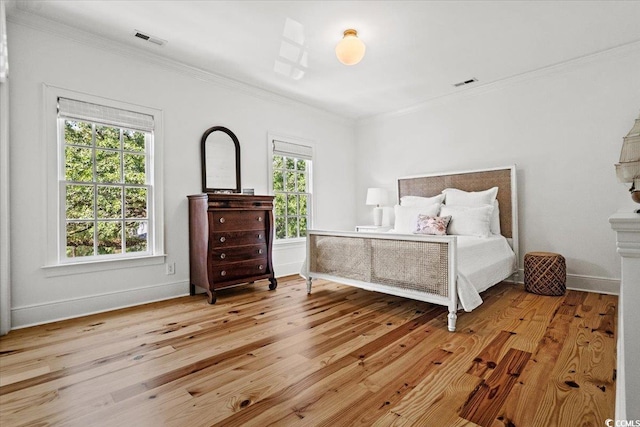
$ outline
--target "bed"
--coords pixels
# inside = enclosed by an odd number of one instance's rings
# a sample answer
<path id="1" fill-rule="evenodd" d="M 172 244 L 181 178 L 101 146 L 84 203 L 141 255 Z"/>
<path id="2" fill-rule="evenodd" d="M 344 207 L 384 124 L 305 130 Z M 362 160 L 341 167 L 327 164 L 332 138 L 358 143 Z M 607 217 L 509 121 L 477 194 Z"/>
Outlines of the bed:
<path id="1" fill-rule="evenodd" d="M 410 199 L 437 198 L 445 189 L 453 189 L 466 197 L 486 193 L 495 188 L 493 209 L 486 208 L 473 210 L 495 213 L 491 219 L 491 232 L 486 235 L 427 235 L 410 233 L 399 225 L 400 214 L 408 209 L 396 207 L 396 232 L 372 233 L 308 230 L 306 260 L 302 273 L 307 282 L 307 291 L 311 294 L 313 279 L 324 279 L 365 289 L 447 306 L 448 310 L 448 330 L 455 331 L 458 310 L 471 311 L 482 303 L 480 293 L 492 286 L 517 274 L 518 244 L 516 173 L 515 166 L 482 170 L 406 177 L 397 179 L 399 205 Z M 439 213 L 454 213 L 452 224 L 464 224 L 463 220 L 456 223 L 457 206 L 445 204 L 448 199 L 455 200 L 450 190 Z"/>

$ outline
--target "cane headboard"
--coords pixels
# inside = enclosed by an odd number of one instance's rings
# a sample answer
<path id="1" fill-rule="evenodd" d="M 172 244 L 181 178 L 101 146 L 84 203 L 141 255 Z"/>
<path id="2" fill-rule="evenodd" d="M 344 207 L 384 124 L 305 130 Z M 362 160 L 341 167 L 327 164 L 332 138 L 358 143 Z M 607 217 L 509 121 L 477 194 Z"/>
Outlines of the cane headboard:
<path id="1" fill-rule="evenodd" d="M 409 195 L 427 197 L 431 197 L 441 193 L 444 188 L 455 188 L 467 191 L 482 191 L 494 187 L 498 187 L 497 199 L 499 204 L 501 234 L 505 237 L 513 240 L 512 247 L 517 248 L 517 200 L 516 171 L 515 166 L 481 170 L 450 173 L 433 174 L 398 178 L 398 198 Z"/>

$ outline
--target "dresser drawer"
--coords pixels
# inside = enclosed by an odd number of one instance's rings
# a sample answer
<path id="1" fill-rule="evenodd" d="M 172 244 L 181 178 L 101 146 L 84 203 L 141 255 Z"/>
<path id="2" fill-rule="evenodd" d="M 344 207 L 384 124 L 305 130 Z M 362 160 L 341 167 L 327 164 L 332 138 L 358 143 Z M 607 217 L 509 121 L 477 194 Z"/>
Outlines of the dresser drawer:
<path id="1" fill-rule="evenodd" d="M 255 211 L 213 211 L 211 214 L 211 220 L 210 227 L 215 231 L 248 230 L 264 230 L 267 217 L 266 212 L 257 210 Z"/>
<path id="2" fill-rule="evenodd" d="M 254 230 L 250 231 L 241 231 L 219 232 L 214 232 L 210 233 L 210 239 L 209 244 L 211 249 L 238 246 L 258 244 L 262 244 L 267 242 L 267 238 L 265 230 Z"/>
<path id="3" fill-rule="evenodd" d="M 232 262 L 252 260 L 265 257 L 267 253 L 267 243 L 259 245 L 238 246 L 230 247 L 224 247 L 212 249 L 210 252 L 211 261 L 219 264 L 227 262 Z"/>
<path id="4" fill-rule="evenodd" d="M 239 200 L 209 200 L 208 205 L 209 208 L 214 210 L 225 209 L 240 209 L 247 210 L 251 209 L 256 210 L 273 210 L 273 197 L 268 197 L 265 199 L 260 199 L 243 197 Z"/>
<path id="5" fill-rule="evenodd" d="M 229 281 L 246 277 L 258 276 L 268 273 L 268 269 L 267 256 L 261 258 L 248 261 L 229 263 L 217 263 L 211 266 L 211 273 L 210 278 L 214 283 L 217 282 Z"/>

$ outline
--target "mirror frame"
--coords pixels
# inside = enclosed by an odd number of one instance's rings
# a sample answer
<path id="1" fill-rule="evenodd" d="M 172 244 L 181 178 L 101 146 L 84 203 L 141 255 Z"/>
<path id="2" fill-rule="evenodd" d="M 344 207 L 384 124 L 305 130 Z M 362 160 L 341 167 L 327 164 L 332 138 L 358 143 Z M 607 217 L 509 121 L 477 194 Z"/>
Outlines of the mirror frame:
<path id="1" fill-rule="evenodd" d="M 202 188 L 204 193 L 214 192 L 215 193 L 241 193 L 240 152 L 240 145 L 238 139 L 234 133 L 226 127 L 220 126 L 214 126 L 205 131 L 201 139 L 201 151 L 202 173 Z M 206 141 L 208 136 L 212 133 L 218 131 L 226 133 L 232 140 L 235 146 L 235 156 L 236 188 L 211 188 L 207 187 L 206 176 Z"/>

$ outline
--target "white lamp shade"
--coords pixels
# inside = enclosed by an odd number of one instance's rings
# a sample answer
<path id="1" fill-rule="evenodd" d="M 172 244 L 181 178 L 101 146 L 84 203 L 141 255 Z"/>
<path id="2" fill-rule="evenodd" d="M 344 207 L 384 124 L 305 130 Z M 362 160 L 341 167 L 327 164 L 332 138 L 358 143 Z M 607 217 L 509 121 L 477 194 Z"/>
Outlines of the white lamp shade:
<path id="1" fill-rule="evenodd" d="M 368 188 L 367 193 L 366 201 L 366 205 L 377 205 L 375 206 L 383 205 L 387 203 L 387 190 L 382 188 Z"/>
<path id="2" fill-rule="evenodd" d="M 364 56 L 366 48 L 365 44 L 358 38 L 356 30 L 349 29 L 344 32 L 344 37 L 337 45 L 335 51 L 336 51 L 336 55 L 340 62 L 346 65 L 354 65 L 360 62 Z"/>

